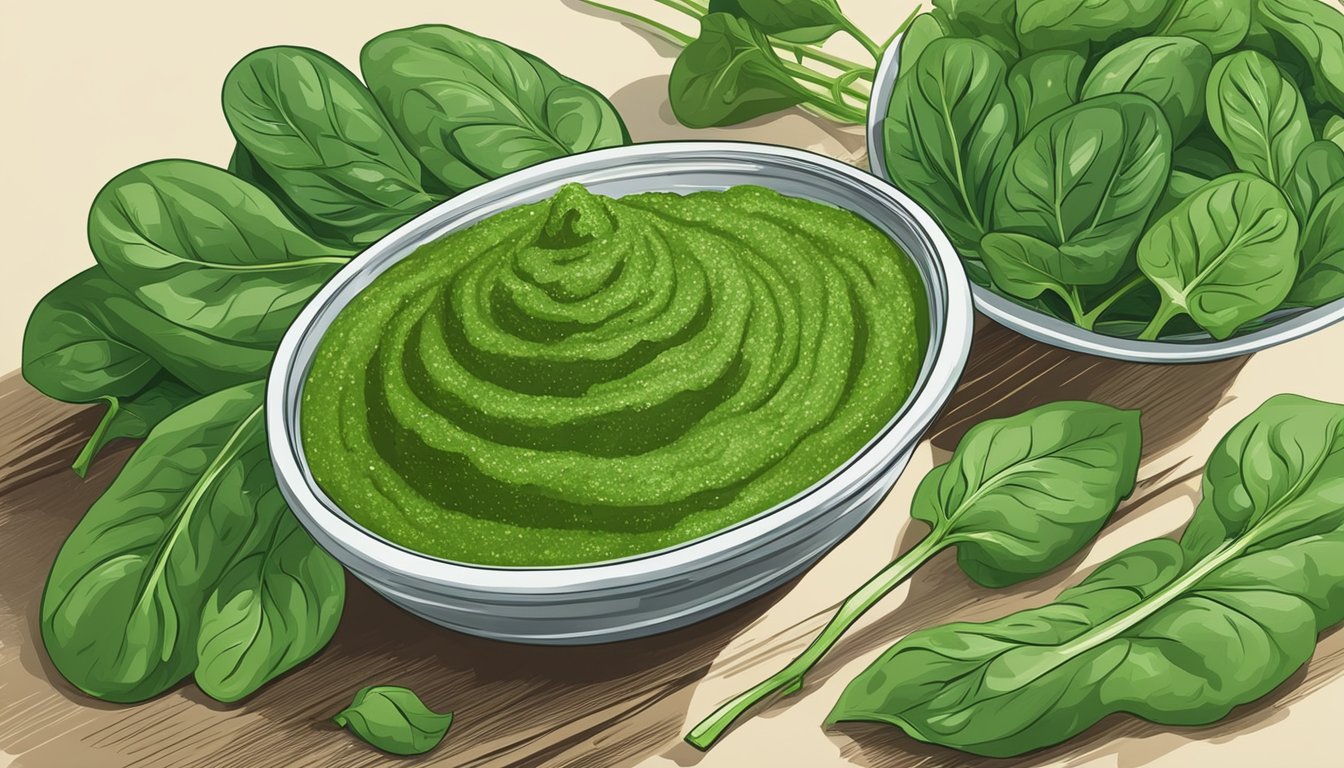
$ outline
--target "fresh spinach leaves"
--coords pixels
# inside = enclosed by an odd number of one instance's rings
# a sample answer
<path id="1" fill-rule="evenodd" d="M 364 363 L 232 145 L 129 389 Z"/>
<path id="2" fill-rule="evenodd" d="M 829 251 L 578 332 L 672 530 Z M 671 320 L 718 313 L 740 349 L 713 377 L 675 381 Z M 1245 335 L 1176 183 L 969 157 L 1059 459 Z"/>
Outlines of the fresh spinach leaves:
<path id="1" fill-rule="evenodd" d="M 1205 469 L 1203 498 L 1181 540 L 1159 539 L 1140 544 L 1109 559 L 1053 603 L 980 624 L 962 622 L 918 631 L 901 640 L 847 686 L 828 721 L 869 721 L 894 725 L 919 740 L 992 757 L 1014 756 L 1066 740 L 1112 713 L 1127 712 L 1159 724 L 1194 725 L 1217 721 L 1234 707 L 1265 695 L 1309 660 L 1320 632 L 1344 620 L 1344 512 L 1337 500 L 1344 491 L 1344 407 L 1284 394 L 1271 399 L 1231 430 L 1216 448 Z"/>
<path id="2" fill-rule="evenodd" d="M 1161 108 L 1171 129 L 1172 142 L 1179 143 L 1189 136 L 1203 120 L 1206 84 L 1213 65 L 1212 53 L 1203 44 L 1185 37 L 1142 37 L 1120 45 L 1102 57 L 1091 71 L 1082 89 L 1082 99 L 1088 99 L 1108 93 L 1133 93 L 1148 97 Z"/>
<path id="3" fill-rule="evenodd" d="M 927 536 L 849 596 L 808 648 L 778 673 L 722 705 L 690 731 L 685 740 L 699 749 L 708 749 L 741 717 L 765 698 L 800 691 L 806 675 L 857 619 L 939 551 L 955 546 L 960 567 L 974 582 L 1000 588 L 1046 573 L 1077 552 L 1097 533 L 1116 507 L 1134 488 L 1141 446 L 1139 414 L 1089 402 L 1061 402 L 1041 406 L 1009 418 L 985 421 L 968 431 L 947 463 L 933 469 L 916 489 L 910 515 L 931 528 Z"/>
<path id="4" fill-rule="evenodd" d="M 1326 191 L 1315 205 L 1303 229 L 1299 251 L 1299 275 L 1287 298 L 1287 303 L 1296 306 L 1316 306 L 1344 298 L 1344 183 L 1339 183 Z"/>
<path id="5" fill-rule="evenodd" d="M 1312 132 L 1300 93 L 1267 57 L 1255 51 L 1246 51 L 1224 57 L 1214 67 L 1207 86 L 1208 121 L 1230 151 L 1239 169 L 1256 174 L 1278 185 L 1286 180 L 1295 160 L 1312 140 Z"/>

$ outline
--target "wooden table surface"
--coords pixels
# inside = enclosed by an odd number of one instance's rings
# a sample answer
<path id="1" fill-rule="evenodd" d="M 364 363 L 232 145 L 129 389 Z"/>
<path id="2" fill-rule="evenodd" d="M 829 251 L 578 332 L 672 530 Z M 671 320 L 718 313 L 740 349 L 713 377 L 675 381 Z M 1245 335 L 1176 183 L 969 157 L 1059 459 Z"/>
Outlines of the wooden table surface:
<path id="1" fill-rule="evenodd" d="M 982 619 L 1045 602 L 1105 557 L 1138 540 L 1180 531 L 1194 507 L 1202 464 L 1217 437 L 1267 397 L 1283 391 L 1344 400 L 1339 351 L 1344 345 L 1344 326 L 1247 358 L 1180 368 L 1127 364 L 1061 352 L 981 321 L 966 376 L 895 489 L 863 527 L 807 574 L 770 594 L 701 624 L 658 637 L 603 646 L 572 648 L 528 647 L 466 637 L 406 615 L 351 578 L 347 608 L 332 644 L 315 659 L 239 706 L 220 706 L 187 683 L 154 701 L 130 707 L 95 702 L 72 689 L 51 669 L 37 636 L 36 612 L 46 572 L 63 539 L 134 448 L 117 444 L 82 481 L 67 468 L 97 418 L 95 411 L 46 401 L 14 374 L 0 380 L 0 766 L 141 766 L 148 768 L 295 766 L 371 766 L 395 763 L 325 722 L 359 687 L 379 682 L 412 686 L 432 708 L 457 712 L 453 729 L 440 749 L 414 764 L 465 766 L 871 766 L 875 768 L 1002 765 L 1123 766 L 1254 765 L 1292 755 L 1292 766 L 1333 766 L 1338 713 L 1344 705 L 1344 632 L 1328 632 L 1308 666 L 1259 702 L 1243 707 L 1223 723 L 1203 728 L 1165 728 L 1118 715 L 1065 745 L 1014 761 L 981 760 L 926 746 L 882 727 L 820 728 L 819 723 L 847 681 L 897 638 L 915 628 L 954 619 Z M 813 674 L 802 694 L 776 704 L 703 755 L 680 742 L 681 733 L 723 699 L 788 661 L 823 623 L 827 609 L 921 533 L 918 524 L 907 530 L 909 496 L 925 470 L 943 459 L 970 425 L 1055 399 L 1090 399 L 1142 410 L 1145 447 L 1139 486 L 1092 548 L 1046 577 L 1003 591 L 980 589 L 961 576 L 949 554 L 938 557 L 855 628 Z"/>

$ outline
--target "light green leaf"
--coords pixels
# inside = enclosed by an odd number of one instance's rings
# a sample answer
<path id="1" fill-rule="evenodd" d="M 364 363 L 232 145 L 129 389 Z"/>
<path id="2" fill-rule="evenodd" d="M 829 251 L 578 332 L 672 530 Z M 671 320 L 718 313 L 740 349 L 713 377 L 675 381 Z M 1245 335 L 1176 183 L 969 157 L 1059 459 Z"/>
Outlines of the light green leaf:
<path id="1" fill-rule="evenodd" d="M 453 713 L 438 714 L 427 708 L 414 692 L 404 687 L 380 685 L 367 687 L 357 692 L 351 704 L 332 718 L 336 724 L 350 730 L 366 742 L 385 752 L 398 755 L 416 755 L 425 753 L 437 746 L 445 736 L 453 720 Z"/>

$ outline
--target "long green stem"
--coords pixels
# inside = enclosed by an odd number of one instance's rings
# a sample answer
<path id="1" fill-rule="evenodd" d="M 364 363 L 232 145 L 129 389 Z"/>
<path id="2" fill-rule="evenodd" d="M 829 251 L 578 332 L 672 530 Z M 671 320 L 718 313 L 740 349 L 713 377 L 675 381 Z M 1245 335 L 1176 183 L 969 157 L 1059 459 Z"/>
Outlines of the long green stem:
<path id="1" fill-rule="evenodd" d="M 98 449 L 104 441 L 104 437 L 114 421 L 120 410 L 120 404 L 117 398 L 109 396 L 99 398 L 107 403 L 107 408 L 104 415 L 72 464 L 73 471 L 80 477 L 85 476 Z"/>
<path id="2" fill-rule="evenodd" d="M 1140 333 L 1137 338 L 1141 340 L 1156 340 L 1159 334 L 1169 321 L 1181 313 L 1182 309 L 1171 303 L 1164 297 L 1162 303 L 1155 315 L 1149 323 Z"/>
<path id="3" fill-rule="evenodd" d="M 699 750 L 707 750 L 740 718 L 752 708 L 770 696 L 795 694 L 803 685 L 805 676 L 852 625 L 874 605 L 907 579 L 915 571 L 948 543 L 941 530 L 935 530 L 873 577 L 845 600 L 828 623 L 806 649 L 788 665 L 765 680 L 725 703 L 694 727 L 684 739 Z"/>
<path id="4" fill-rule="evenodd" d="M 843 27 L 846 32 L 862 45 L 875 60 L 880 60 L 883 52 L 883 47 L 878 45 L 875 41 L 860 29 L 851 21 L 846 17 L 842 16 L 841 21 Z"/>
<path id="5" fill-rule="evenodd" d="M 1079 325 L 1088 330 L 1092 330 L 1097 320 L 1112 306 L 1120 299 L 1142 284 L 1146 283 L 1146 278 L 1141 272 L 1110 295 L 1103 301 L 1079 318 Z"/>
<path id="6" fill-rule="evenodd" d="M 643 24 L 660 33 L 672 41 L 684 46 L 692 42 L 695 38 L 669 26 L 656 21 L 648 17 L 623 9 L 591 0 L 579 0 L 586 5 L 610 12 L 614 14 L 628 18 Z"/>

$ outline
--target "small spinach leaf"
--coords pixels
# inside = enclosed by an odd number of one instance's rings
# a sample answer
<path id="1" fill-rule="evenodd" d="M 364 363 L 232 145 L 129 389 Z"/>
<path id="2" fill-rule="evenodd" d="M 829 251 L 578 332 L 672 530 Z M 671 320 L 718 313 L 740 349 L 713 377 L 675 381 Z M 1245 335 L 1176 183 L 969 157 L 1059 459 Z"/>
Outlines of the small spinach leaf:
<path id="1" fill-rule="evenodd" d="M 1110 93 L 1133 93 L 1146 96 L 1159 104 L 1171 128 L 1173 142 L 1183 142 L 1203 120 L 1206 84 L 1213 65 L 1212 53 L 1203 44 L 1185 37 L 1140 37 L 1118 46 L 1102 57 L 1089 75 L 1082 89 L 1082 98 L 1087 99 Z"/>
<path id="2" fill-rule="evenodd" d="M 305 48 L 279 47 L 258 50 L 243 58 L 227 75 L 223 90 L 224 114 L 235 136 L 283 192 L 294 209 L 304 212 L 311 230 L 322 234 L 325 240 L 346 247 L 364 247 L 438 201 L 423 185 L 420 164 L 399 139 L 369 92 L 352 73 L 324 54 Z"/>
<path id="3" fill-rule="evenodd" d="M 672 67 L 668 87 L 671 106 L 679 122 L 692 128 L 732 125 L 766 114 L 803 103 L 807 100 L 807 91 L 795 82 L 764 34 L 737 17 L 724 13 L 712 13 L 702 18 L 700 35 L 683 49 Z"/>
<path id="4" fill-rule="evenodd" d="M 1002 59 L 983 43 L 967 39 L 945 38 L 931 41 L 910 72 L 897 81 L 883 127 L 887 169 L 893 180 L 925 206 L 963 252 L 973 252 L 987 228 L 988 200 L 1012 144 L 1017 122 L 1012 99 L 1005 84 L 1006 68 Z"/>
<path id="5" fill-rule="evenodd" d="M 1007 78 L 1007 86 L 1015 101 L 1019 136 L 1024 134 L 1048 117 L 1079 101 L 1079 88 L 1086 59 L 1079 53 L 1066 49 L 1054 49 L 1034 54 L 1019 61 L 1010 69 Z"/>
<path id="6" fill-rule="evenodd" d="M 1229 152 L 1219 139 L 1205 128 L 1198 131 L 1173 151 L 1172 167 L 1206 179 L 1214 179 L 1234 172 L 1238 169 Z"/>
<path id="7" fill-rule="evenodd" d="M 1344 117 L 1337 115 L 1331 115 L 1326 121 L 1322 131 L 1322 139 L 1334 143 L 1344 149 Z"/>
<path id="8" fill-rule="evenodd" d="M 1165 36 L 1183 36 L 1200 42 L 1216 55 L 1229 51 L 1239 46 L 1249 30 L 1251 19 L 1251 0 L 1175 0 L 1161 20 L 1155 34 Z"/>
<path id="9" fill-rule="evenodd" d="M 1018 11 L 1015 0 L 933 0 L 934 13 L 942 12 L 947 20 L 948 30 L 955 36 L 973 38 L 989 46 L 1008 63 L 1014 62 L 1019 56 L 1020 49 L 1015 30 L 1015 22 Z"/>
<path id="10" fill-rule="evenodd" d="M 1155 221 L 1163 216 L 1208 183 L 1208 179 L 1180 170 L 1173 170 L 1168 179 L 1167 185 L 1162 197 L 1150 217 Z"/>
<path id="11" fill-rule="evenodd" d="M 940 13 L 923 13 L 915 17 L 899 41 L 899 71 L 898 78 L 905 78 L 913 69 L 923 52 L 933 40 L 940 39 L 948 36 L 948 29 Z"/>
<path id="12" fill-rule="evenodd" d="M 163 160 L 136 167 L 117 176 L 98 193 L 89 215 L 89 241 L 95 256 L 110 276 L 154 312 L 177 325 L 214 337 L 252 344 L 275 345 L 308 300 L 349 259 L 350 253 L 323 245 L 294 228 L 262 190 L 218 168 L 186 160 Z"/>
<path id="13" fill-rule="evenodd" d="M 1059 247 L 1067 246 L 1077 257 L 1090 256 L 1089 268 L 1075 282 L 1097 285 L 1113 280 L 1123 268 L 1148 216 L 1164 190 L 1171 160 L 1170 130 L 1155 102 L 1135 94 L 1113 94 L 1087 99 L 1058 113 L 1031 130 L 1009 157 L 993 203 L 994 229 L 1029 235 Z"/>
<path id="14" fill-rule="evenodd" d="M 989 273 L 994 287 L 1015 297 L 1028 300 L 1038 299 L 1045 290 L 1058 295 L 1071 310 L 1072 320 L 1076 322 L 1082 314 L 1074 288 L 1078 284 L 1077 275 L 1087 276 L 1096 269 L 1093 262 L 1086 254 L 1080 256 L 1075 250 L 1065 252 L 1055 245 L 1027 235 L 997 232 L 986 235 L 981 242 L 980 251 L 983 262 Z"/>
<path id="15" fill-rule="evenodd" d="M 1265 55 L 1253 51 L 1242 51 L 1218 60 L 1208 81 L 1206 97 L 1209 123 L 1230 151 L 1239 169 L 1256 174 L 1278 185 L 1285 181 L 1297 157 L 1313 139 L 1304 104 L 1297 89 Z"/>
<path id="16" fill-rule="evenodd" d="M 1289 292 L 1285 302 L 1297 306 L 1319 306 L 1344 297 L 1344 184 L 1337 184 L 1321 196 L 1302 231 L 1299 253 L 1299 271 L 1295 284 Z"/>
<path id="17" fill-rule="evenodd" d="M 1306 146 L 1296 160 L 1287 178 L 1284 190 L 1300 222 L 1305 225 L 1318 200 L 1326 191 L 1344 178 L 1344 148 L 1328 140 L 1319 140 Z"/>
<path id="18" fill-rule="evenodd" d="M 1037 50 L 1055 47 L 1064 47 L 1088 41 L 1102 41 L 1124 31 L 1145 29 L 1154 24 L 1166 9 L 1168 0 L 1108 0 L 1104 2 L 1093 0 L 1016 0 L 1018 33 L 1024 44 Z"/>
<path id="19" fill-rule="evenodd" d="M 430 751 L 440 743 L 450 728 L 453 718 L 453 713 L 437 713 L 427 708 L 414 692 L 404 687 L 380 685 L 363 688 L 357 692 L 351 704 L 332 718 L 339 727 L 347 728 L 369 744 L 385 752 L 398 755 L 418 755 Z"/>
<path id="20" fill-rule="evenodd" d="M 561 74 L 539 59 L 493 40 L 441 25 L 426 25 L 384 33 L 365 45 L 360 55 L 361 70 L 370 90 L 399 136 L 429 172 L 450 191 L 459 192 L 518 169 L 561 156 L 628 143 L 628 132 L 613 106 L 598 92 Z"/>
<path id="21" fill-rule="evenodd" d="M 915 739 L 986 756 L 1009 757 L 1065 741 L 1112 713 L 1126 712 L 1160 724 L 1193 725 L 1217 721 L 1237 706 L 1265 695 L 1309 660 L 1319 632 L 1344 620 L 1344 508 L 1337 502 L 1344 490 L 1344 407 L 1291 395 L 1278 395 L 1232 429 L 1215 450 L 1204 473 L 1204 497 L 1181 540 L 1153 539 L 1112 557 L 1052 603 L 984 623 L 959 622 L 914 632 L 893 646 L 847 686 L 827 722 L 864 721 L 893 724 Z"/>
<path id="22" fill-rule="evenodd" d="M 1228 338 L 1238 327 L 1280 305 L 1292 286 L 1298 268 L 1294 252 L 1300 227 L 1282 193 L 1274 185 L 1256 176 L 1240 173 L 1218 178 L 1201 188 L 1152 225 L 1138 245 L 1137 259 L 1140 268 L 1162 293 L 1162 306 L 1141 338 L 1154 339 L 1168 321 L 1185 313 L 1217 339 Z"/>

